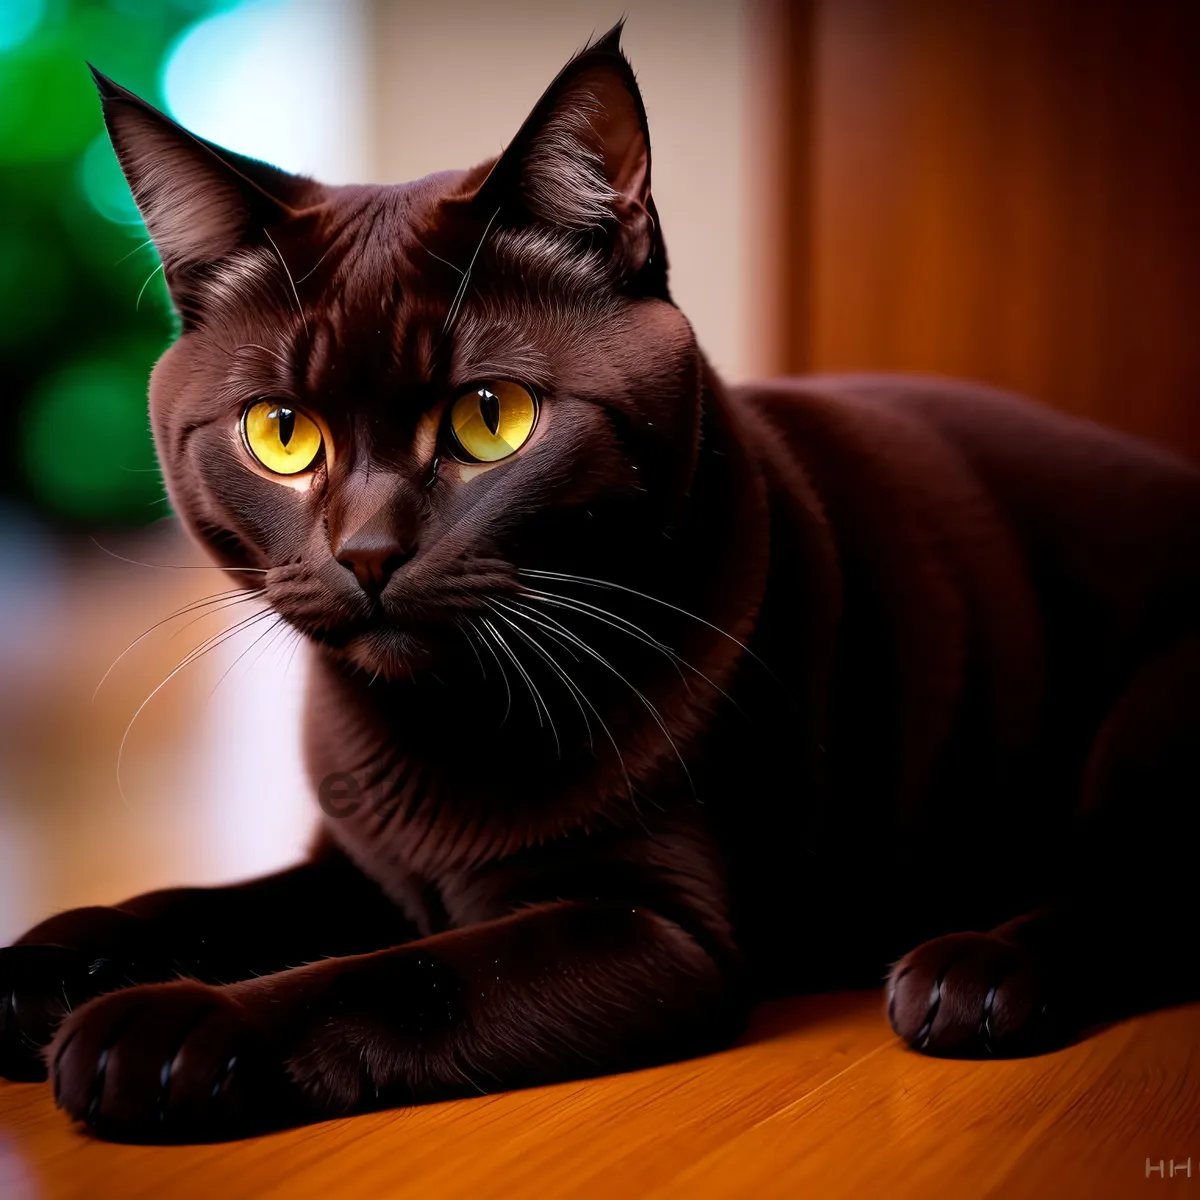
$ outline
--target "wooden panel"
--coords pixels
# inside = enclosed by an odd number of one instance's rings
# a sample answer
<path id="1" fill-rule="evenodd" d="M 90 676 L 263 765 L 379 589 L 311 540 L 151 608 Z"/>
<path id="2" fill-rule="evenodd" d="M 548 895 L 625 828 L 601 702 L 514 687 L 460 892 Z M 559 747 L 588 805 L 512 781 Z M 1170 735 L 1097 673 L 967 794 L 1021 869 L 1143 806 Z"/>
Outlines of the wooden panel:
<path id="1" fill-rule="evenodd" d="M 871 369 L 925 371 L 975 377 L 1028 392 L 1059 407 L 1162 440 L 1200 458 L 1200 146 L 1200 6 L 1189 0 L 1090 0 L 1088 4 L 1023 0 L 818 0 L 814 28 L 792 46 L 795 78 L 812 80 L 812 101 L 789 100 L 791 125 L 811 129 L 812 161 L 792 163 L 796 178 L 812 180 L 812 212 L 793 206 L 796 222 L 808 224 L 808 244 L 793 256 L 796 274 L 808 270 L 808 299 L 787 301 L 795 343 L 782 362 L 787 369 Z"/>

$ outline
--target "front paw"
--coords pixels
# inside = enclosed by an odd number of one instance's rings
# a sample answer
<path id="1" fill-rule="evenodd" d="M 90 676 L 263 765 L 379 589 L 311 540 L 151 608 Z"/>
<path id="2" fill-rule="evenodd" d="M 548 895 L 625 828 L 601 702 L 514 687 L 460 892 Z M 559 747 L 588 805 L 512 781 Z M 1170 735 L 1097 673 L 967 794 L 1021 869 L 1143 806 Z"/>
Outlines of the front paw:
<path id="1" fill-rule="evenodd" d="M 894 965 L 887 985 L 887 1011 L 893 1030 L 913 1048 L 932 1055 L 978 1057 L 1034 1053 L 1048 1049 L 1061 1042 L 1043 973 L 1029 954 L 1020 947 L 992 934 L 972 932 L 943 936 L 922 944 Z"/>
<path id="2" fill-rule="evenodd" d="M 35 1081 L 47 1077 L 42 1053 L 61 1021 L 73 1008 L 104 991 L 117 986 L 117 969 L 112 960 L 93 957 L 82 952 L 58 945 L 19 945 L 0 949 L 0 1076 L 15 1081 Z"/>
<path id="3" fill-rule="evenodd" d="M 231 1137 L 257 1132 L 285 1119 L 284 1079 L 278 1052 L 264 1023 L 221 989 L 187 980 L 132 988 L 93 1000 L 64 1021 L 48 1052 L 56 1103 L 73 1118 L 84 1122 L 100 1135 L 117 1140 L 147 1141 L 200 1140 Z"/>

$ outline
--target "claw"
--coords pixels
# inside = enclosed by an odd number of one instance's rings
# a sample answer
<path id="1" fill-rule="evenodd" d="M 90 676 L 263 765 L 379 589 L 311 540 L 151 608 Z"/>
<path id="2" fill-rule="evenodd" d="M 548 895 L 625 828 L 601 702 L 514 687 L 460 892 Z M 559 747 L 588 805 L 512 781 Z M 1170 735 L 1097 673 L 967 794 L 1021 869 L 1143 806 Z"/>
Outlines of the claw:
<path id="1" fill-rule="evenodd" d="M 89 1097 L 83 1120 L 89 1124 L 93 1124 L 98 1113 L 106 1079 L 107 1068 L 111 1050 L 106 1046 L 101 1050 L 97 1060 L 96 1068 L 89 1086 Z"/>
<path id="2" fill-rule="evenodd" d="M 925 1016 L 924 1022 L 916 1034 L 912 1044 L 919 1049 L 924 1049 L 927 1045 L 932 1032 L 932 1026 L 940 1009 L 942 985 L 946 974 L 949 968 L 949 963 L 935 981 L 931 993 L 930 1004 Z"/>

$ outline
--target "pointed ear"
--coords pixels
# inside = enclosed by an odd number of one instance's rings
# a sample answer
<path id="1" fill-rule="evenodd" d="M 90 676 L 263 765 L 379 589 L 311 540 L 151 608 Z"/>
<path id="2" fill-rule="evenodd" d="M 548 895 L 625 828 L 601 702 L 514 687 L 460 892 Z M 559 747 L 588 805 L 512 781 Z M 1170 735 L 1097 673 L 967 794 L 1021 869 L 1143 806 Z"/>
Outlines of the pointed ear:
<path id="1" fill-rule="evenodd" d="M 226 257 L 240 246 L 259 242 L 262 230 L 287 220 L 309 201 L 317 185 L 198 138 L 133 93 L 91 68 L 100 95 L 106 128 L 137 205 L 163 263 L 165 277 L 177 307 L 183 312 L 197 271 Z"/>
<path id="2" fill-rule="evenodd" d="M 654 261 L 665 267 L 665 257 L 651 194 L 651 162 L 649 133 L 643 102 L 631 67 L 619 48 L 623 21 L 573 58 L 550 85 L 492 170 L 475 199 L 481 209 L 499 210 L 511 219 L 540 222 L 571 231 L 599 230 L 610 237 L 610 248 L 627 272 L 635 274 Z"/>

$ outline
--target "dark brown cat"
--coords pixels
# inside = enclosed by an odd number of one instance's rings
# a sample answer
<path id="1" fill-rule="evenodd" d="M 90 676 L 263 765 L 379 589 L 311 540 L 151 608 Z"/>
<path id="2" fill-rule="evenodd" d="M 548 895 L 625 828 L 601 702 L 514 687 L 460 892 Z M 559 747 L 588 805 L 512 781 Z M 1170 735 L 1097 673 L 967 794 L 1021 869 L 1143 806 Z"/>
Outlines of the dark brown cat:
<path id="1" fill-rule="evenodd" d="M 1194 858 L 1200 793 L 1200 472 L 1164 453 L 983 388 L 915 379 L 837 378 L 725 389 L 669 296 L 644 109 L 615 29 L 566 66 L 498 161 L 396 187 L 323 187 L 206 144 L 99 75 L 107 128 L 162 258 L 183 331 L 155 368 L 149 391 L 155 436 L 176 509 L 213 556 L 314 643 L 304 742 L 325 819 L 310 861 L 238 887 L 168 891 L 50 918 L 0 955 L 0 1072 L 15 1079 L 51 1074 L 59 1105 L 107 1136 L 137 1139 L 223 1137 L 292 1121 L 630 1068 L 726 1045 L 753 999 L 771 990 L 875 984 L 893 958 L 886 1000 L 896 1032 L 925 1052 L 984 1056 L 1049 1048 L 1094 1022 L 1196 993 Z M 269 752 L 275 732 L 269 711 L 247 735 Z"/>

